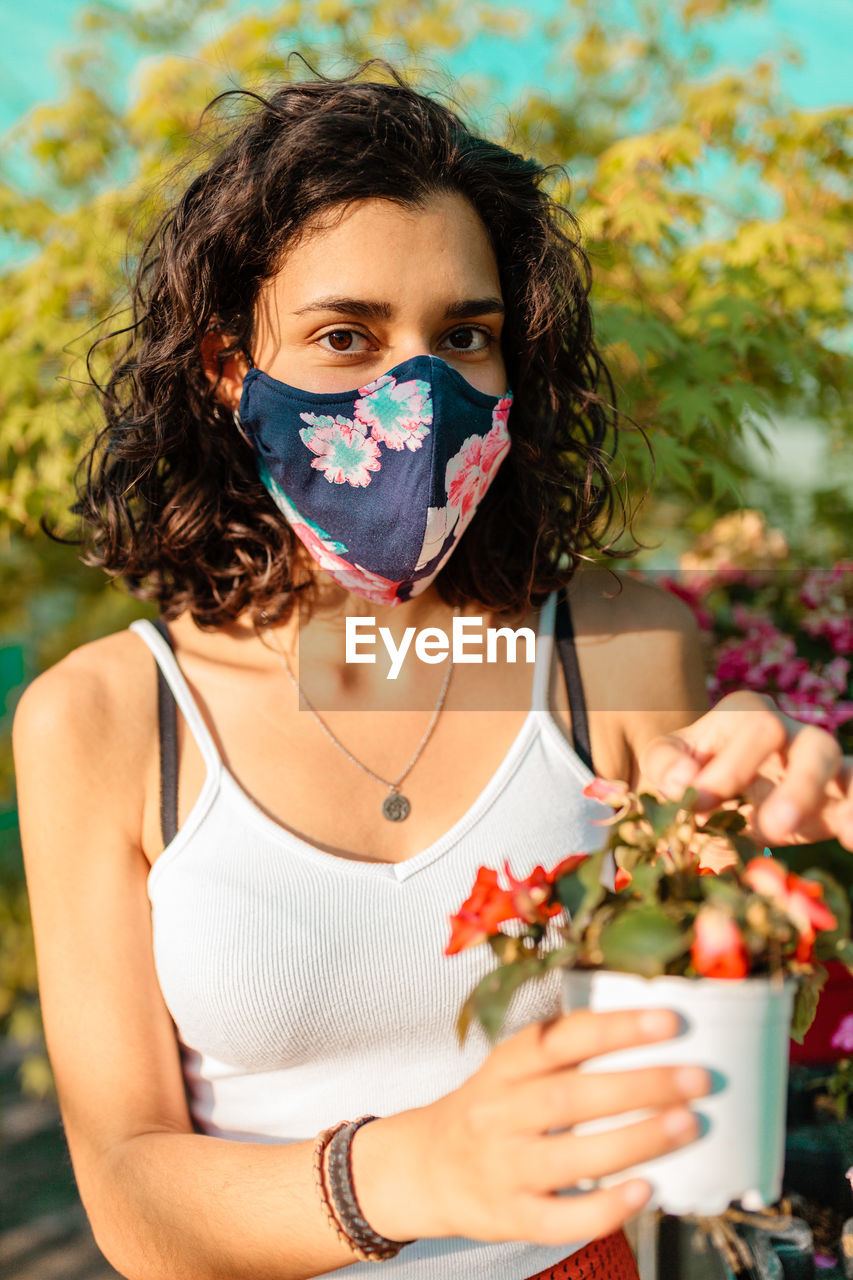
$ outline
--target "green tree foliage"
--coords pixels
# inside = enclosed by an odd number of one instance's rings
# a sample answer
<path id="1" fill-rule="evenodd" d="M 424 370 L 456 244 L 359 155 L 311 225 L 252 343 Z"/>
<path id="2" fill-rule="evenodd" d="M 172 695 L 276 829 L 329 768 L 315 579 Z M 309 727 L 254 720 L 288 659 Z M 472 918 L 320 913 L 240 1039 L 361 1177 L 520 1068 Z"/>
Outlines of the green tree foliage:
<path id="1" fill-rule="evenodd" d="M 732 5 L 721 0 L 639 3 L 631 26 L 606 19 L 595 0 L 572 0 L 563 16 L 547 25 L 556 70 L 547 86 L 527 92 L 506 114 L 492 108 L 494 86 L 481 77 L 445 81 L 480 124 L 516 148 L 570 168 L 572 191 L 559 174 L 552 185 L 576 209 L 596 271 L 595 302 L 598 325 L 631 415 L 648 429 L 660 464 L 656 489 L 688 500 L 729 502 L 745 469 L 738 443 L 774 409 L 816 416 L 840 439 L 849 434 L 851 361 L 842 344 L 850 287 L 851 119 L 843 108 L 803 111 L 783 101 L 776 64 L 768 57 L 741 73 L 709 71 L 705 33 Z M 258 86 L 307 74 L 294 49 L 328 71 L 389 50 L 420 84 L 436 86 L 436 76 L 420 72 L 425 60 L 447 64 L 485 28 L 504 41 L 509 60 L 523 15 L 455 0 L 311 0 L 235 17 L 226 34 L 207 44 L 194 44 L 200 17 L 224 5 L 184 0 L 130 17 L 96 5 L 85 16 L 86 39 L 67 59 L 68 90 L 61 102 L 32 111 L 18 134 L 33 176 L 25 192 L 8 180 L 0 189 L 0 219 L 5 230 L 38 250 L 23 264 L 5 269 L 0 327 L 6 357 L 0 381 L 0 517 L 6 528 L 32 533 L 42 512 L 63 517 L 74 462 L 96 416 L 81 367 L 82 330 L 122 306 L 124 258 L 173 189 L 169 166 L 200 163 L 191 139 L 207 101 L 234 84 Z M 146 55 L 128 91 L 109 64 L 110 40 L 119 37 Z M 636 434 L 625 442 L 629 478 L 647 479 L 647 452 Z"/>

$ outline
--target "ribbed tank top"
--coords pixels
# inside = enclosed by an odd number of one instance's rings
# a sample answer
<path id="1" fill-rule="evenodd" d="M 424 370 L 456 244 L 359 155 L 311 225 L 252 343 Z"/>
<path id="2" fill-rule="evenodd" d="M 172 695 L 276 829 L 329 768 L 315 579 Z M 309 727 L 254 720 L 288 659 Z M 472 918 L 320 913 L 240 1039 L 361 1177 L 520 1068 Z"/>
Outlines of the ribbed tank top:
<path id="1" fill-rule="evenodd" d="M 175 1023 L 191 1116 L 201 1133 L 241 1141 L 286 1143 L 306 1140 L 340 1119 L 389 1114 L 429 1103 L 462 1083 L 481 1063 L 491 1047 L 478 1026 L 460 1049 L 454 1027 L 461 1003 L 494 963 L 489 947 L 476 947 L 447 958 L 448 920 L 468 895 L 480 865 L 499 868 L 506 859 L 517 878 L 570 852 L 600 848 L 602 805 L 580 794 L 591 775 L 547 709 L 556 600 L 553 593 L 540 610 L 531 708 L 500 766 L 466 813 L 437 841 L 402 863 L 370 863 L 331 855 L 283 828 L 263 812 L 225 767 L 168 643 L 147 620 L 130 624 L 152 652 L 202 753 L 207 777 L 186 821 L 150 869 L 147 884 L 152 914 L 154 960 L 163 997 Z M 488 1244 L 456 1238 L 417 1241 L 382 1266 L 387 1280 L 519 1280 L 555 1264 L 586 1240 L 554 1248 L 521 1243 Z M 511 1006 L 503 1035 L 559 1012 L 559 974 L 523 988 Z M 355 1263 L 347 1276 L 375 1274 L 370 1263 Z"/>

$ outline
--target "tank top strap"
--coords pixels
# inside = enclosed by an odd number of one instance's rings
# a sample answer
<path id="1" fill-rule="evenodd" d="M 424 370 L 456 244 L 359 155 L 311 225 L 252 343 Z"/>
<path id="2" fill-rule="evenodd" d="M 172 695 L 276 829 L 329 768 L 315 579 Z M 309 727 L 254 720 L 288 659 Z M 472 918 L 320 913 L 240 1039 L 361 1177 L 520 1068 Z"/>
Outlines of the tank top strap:
<path id="1" fill-rule="evenodd" d="M 536 651 L 536 665 L 534 671 L 532 709 L 550 714 L 549 691 L 554 649 L 557 649 L 566 685 L 571 723 L 573 748 L 584 765 L 594 774 L 595 770 L 592 760 L 588 717 L 585 697 L 574 642 L 574 633 L 567 593 L 563 590 L 550 593 L 540 612 Z"/>
<path id="2" fill-rule="evenodd" d="M 149 620 L 135 620 L 128 628 L 141 637 L 150 650 L 197 744 L 209 773 L 218 772 L 221 762 L 219 753 L 201 712 L 191 692 L 171 647 Z"/>
<path id="3" fill-rule="evenodd" d="M 591 752 L 589 724 L 586 703 L 574 639 L 574 632 L 567 590 L 565 590 L 560 593 L 556 610 L 555 639 L 565 679 L 569 704 L 574 749 L 588 769 L 595 775 Z"/>
<path id="4" fill-rule="evenodd" d="M 552 663 L 557 597 L 555 590 L 547 597 L 540 610 L 537 632 L 536 651 L 531 704 L 534 711 L 548 711 L 549 705 L 548 695 Z"/>

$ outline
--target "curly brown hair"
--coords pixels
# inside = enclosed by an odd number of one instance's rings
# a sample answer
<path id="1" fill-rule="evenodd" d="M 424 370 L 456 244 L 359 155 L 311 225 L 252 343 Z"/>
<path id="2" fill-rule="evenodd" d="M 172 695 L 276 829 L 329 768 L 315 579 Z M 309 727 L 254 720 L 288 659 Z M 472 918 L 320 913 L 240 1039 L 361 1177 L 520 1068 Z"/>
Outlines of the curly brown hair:
<path id="1" fill-rule="evenodd" d="M 348 75 L 283 84 L 265 96 L 237 89 L 214 99 L 252 106 L 145 243 L 132 288 L 133 317 L 125 346 L 104 386 L 95 379 L 90 361 L 106 419 L 82 465 L 74 512 L 82 518 L 85 562 L 124 579 L 133 595 L 158 602 L 166 619 L 188 610 L 201 627 L 218 627 L 246 611 L 254 623 L 286 617 L 296 596 L 299 543 L 262 485 L 252 454 L 204 374 L 200 344 L 212 327 L 229 336 L 219 361 L 251 348 L 255 302 L 262 285 L 275 274 L 288 246 L 324 211 L 367 197 L 418 207 L 436 192 L 464 194 L 483 221 L 495 252 L 507 311 L 502 350 L 514 398 L 510 426 L 513 446 L 459 546 L 435 581 L 442 598 L 451 605 L 474 599 L 499 613 L 523 609 L 569 579 L 591 549 L 608 555 L 630 522 L 626 502 L 609 468 L 619 419 L 612 380 L 595 346 L 588 298 L 592 276 L 573 215 L 544 191 L 542 180 L 556 171 L 472 133 L 452 109 L 410 87 L 394 67 L 374 58 Z M 620 533 L 605 541 L 618 509 L 622 512 Z M 390 82 L 363 78 L 380 66 Z"/>

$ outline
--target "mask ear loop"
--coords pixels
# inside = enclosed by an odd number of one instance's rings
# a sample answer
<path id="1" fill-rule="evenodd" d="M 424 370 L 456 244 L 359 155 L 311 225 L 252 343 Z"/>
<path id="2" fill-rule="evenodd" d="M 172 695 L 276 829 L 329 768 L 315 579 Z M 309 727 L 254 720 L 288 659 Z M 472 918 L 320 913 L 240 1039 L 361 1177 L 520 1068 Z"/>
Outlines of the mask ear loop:
<path id="1" fill-rule="evenodd" d="M 244 431 L 238 409 L 236 407 L 232 412 L 234 423 L 239 433 L 250 448 L 254 449 L 252 442 L 248 437 Z M 256 367 L 251 354 L 247 351 L 243 351 L 242 353 L 249 366 L 250 371 Z"/>

